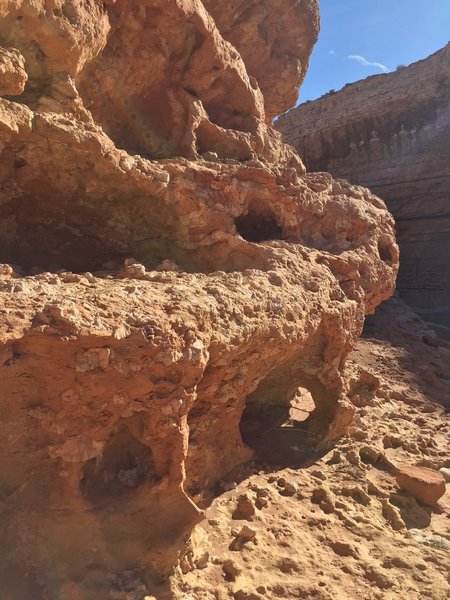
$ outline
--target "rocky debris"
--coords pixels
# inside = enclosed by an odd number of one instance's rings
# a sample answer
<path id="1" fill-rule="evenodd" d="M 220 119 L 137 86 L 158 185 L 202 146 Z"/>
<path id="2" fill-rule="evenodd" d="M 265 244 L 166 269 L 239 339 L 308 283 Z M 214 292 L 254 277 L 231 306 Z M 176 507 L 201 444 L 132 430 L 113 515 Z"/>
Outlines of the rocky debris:
<path id="1" fill-rule="evenodd" d="M 251 519 L 255 513 L 255 506 L 250 498 L 246 495 L 241 495 L 238 499 L 237 503 L 237 507 L 233 513 L 233 518 L 239 520 L 251 520 Z"/>
<path id="2" fill-rule="evenodd" d="M 233 532 L 234 536 L 234 539 L 230 545 L 230 550 L 237 551 L 241 550 L 245 544 L 255 539 L 256 537 L 256 530 L 246 525 L 244 525 L 239 531 Z"/>
<path id="3" fill-rule="evenodd" d="M 0 352 L 2 468 L 1 526 L 8 553 L 1 557 L 0 586 L 5 597 L 43 597 L 44 589 L 62 597 L 107 597 L 115 574 L 120 578 L 116 591 L 122 594 L 148 592 L 171 575 L 182 555 L 186 575 L 218 567 L 210 547 L 194 555 L 194 538 L 212 490 L 234 468 L 266 451 L 270 464 L 295 456 L 295 465 L 322 454 L 347 431 L 357 406 L 349 400 L 345 362 L 361 332 L 366 316 L 393 292 L 399 262 L 393 219 L 377 196 L 324 173 L 307 174 L 298 156 L 271 126 L 271 117 L 288 89 L 292 98 L 304 71 L 318 27 L 316 3 L 311 0 L 232 4 L 243 18 L 238 22 L 220 3 L 177 0 L 116 1 L 14 0 L 0 5 L 1 64 L 15 75 L 0 103 L 0 263 Z M 255 522 L 270 510 L 276 496 L 297 505 L 304 495 L 298 478 L 291 473 L 284 485 L 265 494 L 247 490 L 246 516 Z M 259 527 L 238 530 L 233 543 L 238 559 L 258 548 Z M 311 403 L 303 421 L 291 417 L 291 408 L 306 393 Z M 257 51 L 244 43 L 240 32 L 244 25 L 255 32 Z M 239 482 L 259 471 L 248 461 L 233 481 Z M 290 75 L 273 87 L 273 65 Z M 290 537 L 289 526 L 274 528 L 276 539 Z M 289 22 L 292 38 L 275 24 Z M 265 101 L 261 88 L 270 90 Z"/>
<path id="4" fill-rule="evenodd" d="M 295 147 L 305 162 L 308 170 L 325 171 L 367 187 L 386 201 L 397 222 L 398 239 L 402 257 L 397 287 L 401 295 L 423 318 L 433 324 L 440 336 L 450 339 L 450 278 L 442 275 L 449 272 L 450 240 L 448 233 L 450 222 L 448 165 L 450 161 L 450 44 L 425 59 L 389 74 L 376 75 L 346 86 L 338 92 L 332 92 L 313 102 L 306 102 L 278 119 L 275 125 L 283 134 L 286 141 Z"/>
<path id="5" fill-rule="evenodd" d="M 229 581 L 235 581 L 237 577 L 241 574 L 241 570 L 232 559 L 227 559 L 222 563 L 222 567 L 225 577 Z"/>
<path id="6" fill-rule="evenodd" d="M 284 478 L 279 478 L 277 482 L 277 483 L 279 487 L 280 488 L 279 493 L 286 496 L 293 496 L 298 493 L 299 487 L 298 489 L 298 485 L 294 482 L 287 480 Z"/>
<path id="7" fill-rule="evenodd" d="M 440 472 L 425 467 L 415 466 L 401 466 L 396 476 L 396 480 L 401 489 L 406 491 L 420 501 L 431 506 L 435 505 L 438 501 L 446 492 L 446 488 L 444 476 Z"/>

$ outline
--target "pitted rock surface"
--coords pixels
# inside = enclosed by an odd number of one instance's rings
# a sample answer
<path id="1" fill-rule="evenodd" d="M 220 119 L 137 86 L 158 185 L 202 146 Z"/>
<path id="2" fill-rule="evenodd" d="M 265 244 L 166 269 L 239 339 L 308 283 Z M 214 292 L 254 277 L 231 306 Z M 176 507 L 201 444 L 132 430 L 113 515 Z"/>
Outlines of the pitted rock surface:
<path id="1" fill-rule="evenodd" d="M 4 536 L 10 552 L 1 559 L 4 597 L 46 598 L 57 590 L 61 597 L 106 597 L 114 574 L 138 572 L 148 586 L 170 574 L 193 527 L 202 518 L 201 499 L 231 468 L 248 460 L 259 448 L 257 438 L 288 420 L 300 387 L 312 396 L 314 407 L 302 425 L 304 450 L 325 448 L 345 432 L 353 416 L 344 364 L 362 329 L 364 318 L 392 293 L 399 261 L 393 221 L 383 202 L 366 190 L 325 174 L 305 174 L 300 160 L 268 123 L 261 88 L 271 79 L 236 46 L 226 25 L 214 21 L 214 3 L 162 1 L 73 2 L 13 0 L 0 8 L 0 31 L 7 53 L 14 47 L 19 81 L 23 64 L 28 77 L 24 91 L 0 100 L 0 383 L 2 395 L 2 436 Z M 298 60 L 305 64 L 318 27 L 313 3 L 280 2 L 306 32 L 293 63 L 297 74 L 289 85 L 298 84 Z M 263 23 L 277 22 L 267 2 Z"/>
<path id="2" fill-rule="evenodd" d="M 422 317 L 433 325 L 441 336 L 450 339 L 450 207 L 449 203 L 450 123 L 450 44 L 431 56 L 407 67 L 400 67 L 393 73 L 373 76 L 346 86 L 338 92 L 331 92 L 316 101 L 304 103 L 279 119 L 276 126 L 283 133 L 285 140 L 296 148 L 309 170 L 330 172 L 333 176 L 345 178 L 356 184 L 366 186 L 383 199 L 396 219 L 399 244 L 402 258 L 397 286 L 402 296 Z"/>

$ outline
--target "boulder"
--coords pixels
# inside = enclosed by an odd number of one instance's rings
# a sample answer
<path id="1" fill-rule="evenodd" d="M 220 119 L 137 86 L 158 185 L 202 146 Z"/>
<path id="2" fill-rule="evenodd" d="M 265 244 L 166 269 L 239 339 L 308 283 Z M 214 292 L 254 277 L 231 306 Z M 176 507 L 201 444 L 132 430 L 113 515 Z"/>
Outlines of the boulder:
<path id="1" fill-rule="evenodd" d="M 396 476 L 396 480 L 400 488 L 404 490 L 420 501 L 431 506 L 435 505 L 438 501 L 446 492 L 446 486 L 444 476 L 438 471 L 426 467 L 416 466 L 405 466 L 400 468 Z"/>

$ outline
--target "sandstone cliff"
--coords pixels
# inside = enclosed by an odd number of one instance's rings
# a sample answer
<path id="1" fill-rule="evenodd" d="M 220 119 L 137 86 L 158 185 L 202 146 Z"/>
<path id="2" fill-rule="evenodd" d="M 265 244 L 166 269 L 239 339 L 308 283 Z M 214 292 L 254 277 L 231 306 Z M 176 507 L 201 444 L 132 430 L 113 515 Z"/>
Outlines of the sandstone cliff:
<path id="1" fill-rule="evenodd" d="M 424 60 L 390 74 L 373 76 L 345 87 L 339 92 L 332 92 L 313 102 L 305 103 L 277 120 L 277 128 L 284 134 L 284 138 L 298 150 L 309 170 L 328 171 L 334 175 L 368 187 L 386 201 L 396 220 L 401 256 L 398 289 L 405 300 L 428 321 L 433 322 L 442 335 L 450 338 L 450 171 L 450 45 Z"/>
<path id="2" fill-rule="evenodd" d="M 365 316 L 392 293 L 399 262 L 393 221 L 383 202 L 366 190 L 322 174 L 307 175 L 299 158 L 270 125 L 270 115 L 284 107 L 281 96 L 294 96 L 318 28 L 316 2 L 263 3 L 263 11 L 245 11 L 239 25 L 261 33 L 256 44 L 292 75 L 278 88 L 238 33 L 239 27 L 229 12 L 216 15 L 216 2 L 168 0 L 69 1 L 59 0 L 9 0 L 0 6 L 0 234 L 0 378 L 2 410 L 2 529 L 7 550 L 1 557 L 2 599 L 107 598 L 114 578 L 136 573 L 149 589 L 170 574 L 195 524 L 202 518 L 201 499 L 225 473 L 254 454 L 260 432 L 288 421 L 299 397 L 309 393 L 312 404 L 297 442 L 303 455 L 324 449 L 348 429 L 354 410 L 348 396 L 350 382 L 344 371 L 345 360 L 360 335 Z M 289 20 L 300 37 L 295 44 L 273 30 L 277 21 Z"/>

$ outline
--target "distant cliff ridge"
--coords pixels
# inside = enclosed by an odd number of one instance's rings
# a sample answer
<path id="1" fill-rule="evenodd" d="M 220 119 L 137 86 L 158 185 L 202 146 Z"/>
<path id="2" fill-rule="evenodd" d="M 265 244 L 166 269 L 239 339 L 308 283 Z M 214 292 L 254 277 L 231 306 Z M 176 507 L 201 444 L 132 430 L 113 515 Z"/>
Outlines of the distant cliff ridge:
<path id="1" fill-rule="evenodd" d="M 403 298 L 424 318 L 435 325 L 440 334 L 450 339 L 450 44 L 431 56 L 408 67 L 401 67 L 394 73 L 374 76 L 346 86 L 340 92 L 332 92 L 315 101 L 306 103 L 292 110 L 277 121 L 276 127 L 283 133 L 285 140 L 296 148 L 304 160 L 308 171 L 328 171 L 333 175 L 367 187 L 386 201 L 396 220 L 401 256 L 398 288 Z"/>

